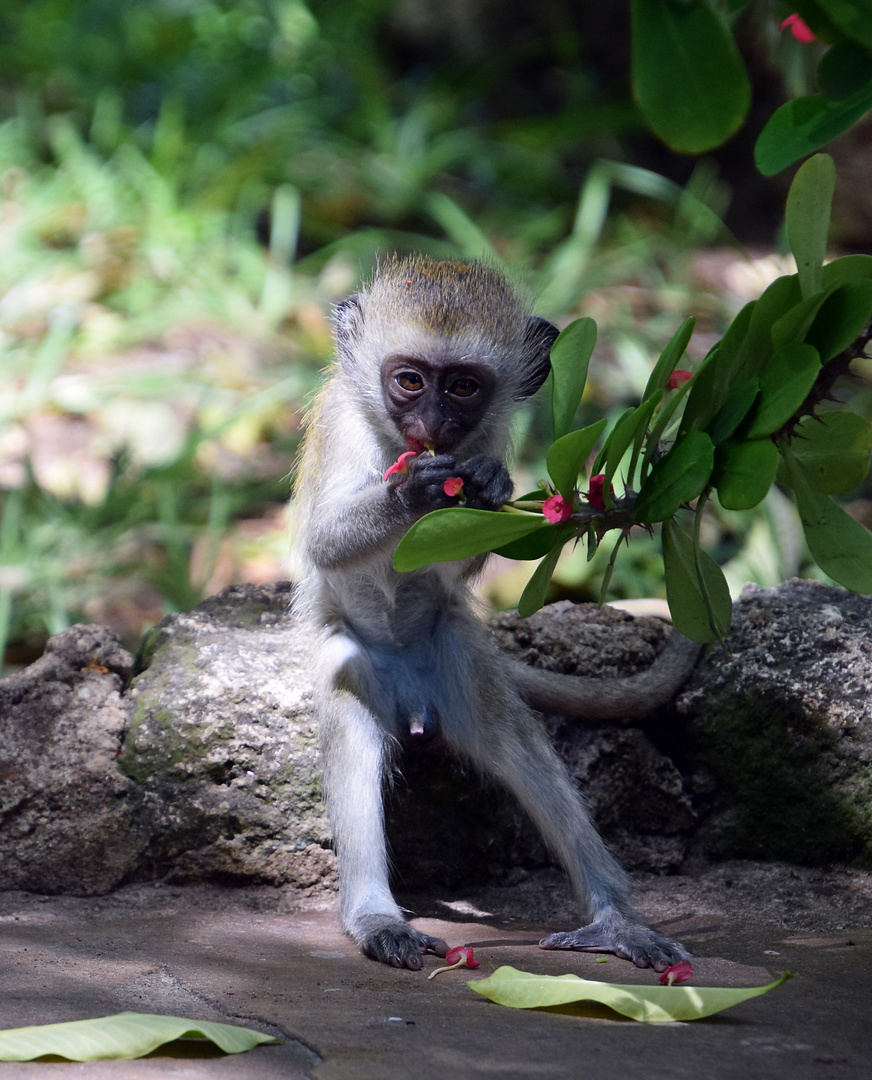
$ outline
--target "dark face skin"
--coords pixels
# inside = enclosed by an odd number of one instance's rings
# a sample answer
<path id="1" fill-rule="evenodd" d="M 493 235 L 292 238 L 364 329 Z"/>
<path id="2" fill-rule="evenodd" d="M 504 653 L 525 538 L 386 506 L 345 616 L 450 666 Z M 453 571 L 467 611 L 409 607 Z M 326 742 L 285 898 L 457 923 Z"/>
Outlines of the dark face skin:
<path id="1" fill-rule="evenodd" d="M 450 454 L 480 422 L 492 396 L 494 379 L 491 373 L 479 365 L 458 361 L 432 363 L 419 357 L 396 356 L 387 358 L 382 367 L 383 397 L 387 411 L 405 440 L 409 450 L 420 452 L 430 444 L 435 454 Z"/>

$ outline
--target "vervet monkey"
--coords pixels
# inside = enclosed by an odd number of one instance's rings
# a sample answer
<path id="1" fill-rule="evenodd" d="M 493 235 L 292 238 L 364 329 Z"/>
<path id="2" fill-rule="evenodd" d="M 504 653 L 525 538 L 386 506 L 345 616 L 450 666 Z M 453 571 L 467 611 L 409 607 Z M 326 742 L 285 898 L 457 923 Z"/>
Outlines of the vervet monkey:
<path id="1" fill-rule="evenodd" d="M 392 569 L 393 549 L 412 523 L 428 511 L 458 503 L 442 489 L 449 477 L 461 477 L 467 506 L 495 510 L 512 496 L 512 483 L 505 465 L 511 420 L 519 402 L 533 394 L 546 379 L 556 327 L 530 313 L 501 273 L 483 264 L 416 257 L 388 260 L 361 292 L 338 305 L 334 314 L 338 361 L 312 409 L 297 481 L 298 544 L 307 570 L 298 590 L 298 607 L 316 632 L 315 675 L 326 795 L 339 862 L 343 926 L 368 956 L 398 967 L 420 969 L 425 952 L 444 956 L 448 945 L 411 927 L 391 895 L 383 816 L 383 782 L 401 743 L 437 733 L 461 758 L 514 793 L 570 877 L 585 923 L 579 930 L 546 936 L 540 947 L 608 951 L 657 971 L 688 957 L 683 947 L 645 926 L 628 901 L 628 880 L 592 825 L 580 794 L 528 704 L 599 719 L 640 714 L 671 697 L 693 666 L 697 651 L 673 633 L 676 644 L 646 672 L 628 679 L 583 679 L 534 671 L 504 656 L 469 607 L 466 582 L 483 564 L 483 558 L 438 564 L 404 575 Z M 400 453 L 416 451 L 407 473 L 383 477 Z"/>

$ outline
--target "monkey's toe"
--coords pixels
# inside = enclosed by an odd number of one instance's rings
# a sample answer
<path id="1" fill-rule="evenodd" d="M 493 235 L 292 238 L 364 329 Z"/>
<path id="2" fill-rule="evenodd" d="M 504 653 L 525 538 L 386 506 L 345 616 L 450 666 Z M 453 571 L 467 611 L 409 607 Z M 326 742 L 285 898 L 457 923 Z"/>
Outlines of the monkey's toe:
<path id="1" fill-rule="evenodd" d="M 610 952 L 622 959 L 630 961 L 640 968 L 653 967 L 655 971 L 661 972 L 672 965 L 689 959 L 689 954 L 680 944 L 659 934 L 643 924 L 616 918 L 609 918 L 586 926 L 574 931 L 551 934 L 540 941 L 540 947 L 547 950 L 568 949 L 579 951 Z"/>
<path id="2" fill-rule="evenodd" d="M 397 968 L 405 968 L 411 970 L 420 970 L 422 966 L 422 955 L 430 953 L 443 957 L 447 954 L 448 946 L 444 940 L 429 936 L 404 925 L 389 924 L 369 931 L 359 942 L 362 951 L 370 958 Z"/>

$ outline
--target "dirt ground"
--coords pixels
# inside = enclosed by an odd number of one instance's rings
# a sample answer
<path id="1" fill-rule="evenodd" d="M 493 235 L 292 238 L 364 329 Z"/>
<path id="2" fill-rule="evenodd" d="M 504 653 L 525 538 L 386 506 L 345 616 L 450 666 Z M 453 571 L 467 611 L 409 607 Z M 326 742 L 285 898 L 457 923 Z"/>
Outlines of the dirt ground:
<path id="1" fill-rule="evenodd" d="M 733 862 L 674 877 L 637 876 L 637 905 L 657 927 L 682 941 L 694 954 L 695 985 L 760 986 L 788 969 L 797 976 L 783 987 L 705 1021 L 643 1025 L 590 1006 L 570 1014 L 504 1009 L 469 991 L 464 980 L 507 964 L 542 974 L 572 973 L 609 982 L 652 983 L 657 977 L 612 957 L 602 964 L 591 954 L 543 952 L 535 944 L 546 930 L 576 925 L 565 883 L 557 873 L 516 874 L 512 881 L 461 895 L 403 896 L 425 928 L 455 944 L 473 944 L 482 966 L 472 973 L 451 972 L 429 982 L 425 974 L 441 962 L 428 957 L 424 972 L 396 971 L 364 959 L 340 932 L 334 899 L 309 900 L 277 888 L 227 888 L 160 884 L 131 886 L 105 897 L 49 897 L 20 892 L 0 892 L 0 1026 L 6 1028 L 99 1016 L 129 1010 L 246 1024 L 284 1039 L 231 1058 L 207 1047 L 176 1043 L 135 1062 L 0 1064 L 0 1080 L 53 1078 L 70 1071 L 119 1079 L 151 1077 L 352 1080 L 359 1078 L 434 1080 L 450 1076 L 550 1077 L 588 1076 L 603 1080 L 656 1076 L 751 1079 L 872 1078 L 872 875 L 863 872 L 806 870 L 783 865 Z"/>

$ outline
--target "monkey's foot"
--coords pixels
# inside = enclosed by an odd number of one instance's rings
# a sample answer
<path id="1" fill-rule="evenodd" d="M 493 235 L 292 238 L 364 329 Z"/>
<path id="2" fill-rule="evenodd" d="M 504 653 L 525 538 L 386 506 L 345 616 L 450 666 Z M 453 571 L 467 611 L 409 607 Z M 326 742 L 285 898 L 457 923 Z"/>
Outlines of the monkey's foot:
<path id="1" fill-rule="evenodd" d="M 644 924 L 613 915 L 571 932 L 554 933 L 540 941 L 540 947 L 547 950 L 566 949 L 581 951 L 610 952 L 623 959 L 630 960 L 639 968 L 653 967 L 658 973 L 675 964 L 689 959 L 689 954 L 680 944 L 661 935 Z"/>
<path id="2" fill-rule="evenodd" d="M 421 970 L 423 954 L 431 953 L 443 957 L 448 953 L 448 945 L 443 939 L 435 938 L 413 929 L 401 920 L 379 915 L 363 917 L 361 929 L 354 935 L 364 954 L 373 959 L 394 967 Z"/>

